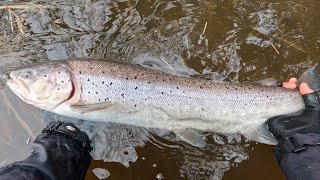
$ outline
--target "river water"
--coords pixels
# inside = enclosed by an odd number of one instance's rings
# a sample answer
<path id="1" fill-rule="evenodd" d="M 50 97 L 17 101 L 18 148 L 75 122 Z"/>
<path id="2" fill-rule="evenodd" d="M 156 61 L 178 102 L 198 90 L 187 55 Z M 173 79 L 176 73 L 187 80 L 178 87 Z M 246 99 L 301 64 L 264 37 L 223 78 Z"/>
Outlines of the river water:
<path id="1" fill-rule="evenodd" d="M 250 82 L 270 77 L 283 81 L 293 76 L 297 77 L 307 68 L 318 63 L 320 38 L 319 3 L 314 0 L 287 0 L 283 1 L 263 0 L 250 1 L 244 0 L 177 0 L 173 1 L 155 0 L 67 0 L 61 1 L 57 0 L 45 1 L 12 0 L 0 2 L 0 68 L 6 68 L 46 61 L 80 57 L 103 58 L 151 66 L 189 76 L 227 82 Z M 6 88 L 0 91 L 1 100 L 0 105 L 1 118 L 0 123 L 0 166 L 24 158 L 29 153 L 30 143 L 49 121 L 61 120 L 74 122 L 89 135 L 93 142 L 94 149 L 92 155 L 95 160 L 88 171 L 86 179 L 97 179 L 93 172 L 100 168 L 108 171 L 108 179 L 261 179 L 285 179 L 272 156 L 272 147 L 248 141 L 239 135 L 224 136 L 212 133 L 207 133 L 208 145 L 202 149 L 193 147 L 179 140 L 173 133 L 163 130 L 77 120 L 45 112 L 25 104 Z"/>

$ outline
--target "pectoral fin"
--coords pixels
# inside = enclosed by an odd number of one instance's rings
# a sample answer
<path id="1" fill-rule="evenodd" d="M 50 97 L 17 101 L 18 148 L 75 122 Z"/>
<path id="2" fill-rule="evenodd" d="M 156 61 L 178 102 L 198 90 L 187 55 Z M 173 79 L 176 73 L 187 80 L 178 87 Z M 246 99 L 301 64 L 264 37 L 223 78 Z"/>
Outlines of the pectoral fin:
<path id="1" fill-rule="evenodd" d="M 83 114 L 91 112 L 96 111 L 107 108 L 111 107 L 114 104 L 110 102 L 106 102 L 104 103 L 91 104 L 85 105 L 72 105 L 71 108 L 73 110 L 79 112 Z"/>
<path id="2" fill-rule="evenodd" d="M 272 135 L 269 131 L 266 124 L 264 122 L 263 124 L 256 126 L 246 128 L 245 132 L 242 132 L 240 133 L 248 139 L 251 140 L 265 144 L 274 145 L 276 145 L 278 142 Z"/>
<path id="3" fill-rule="evenodd" d="M 173 131 L 175 134 L 183 140 L 196 147 L 202 148 L 206 146 L 206 143 L 202 136 L 198 134 L 197 133 L 190 129 L 186 129 L 182 130 L 183 129 L 178 129 Z"/>

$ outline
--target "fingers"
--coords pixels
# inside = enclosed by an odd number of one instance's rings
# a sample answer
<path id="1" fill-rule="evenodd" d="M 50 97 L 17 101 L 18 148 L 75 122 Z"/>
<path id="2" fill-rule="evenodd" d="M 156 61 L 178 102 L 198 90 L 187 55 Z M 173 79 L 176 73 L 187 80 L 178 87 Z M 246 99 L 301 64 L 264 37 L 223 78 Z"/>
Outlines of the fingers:
<path id="1" fill-rule="evenodd" d="M 297 88 L 296 82 L 297 84 L 297 80 L 296 78 L 292 78 L 287 82 L 283 82 L 282 86 L 289 89 L 293 89 Z M 299 89 L 300 89 L 300 93 L 303 95 L 308 94 L 314 92 L 306 83 L 301 83 Z"/>
<path id="2" fill-rule="evenodd" d="M 303 95 L 308 94 L 314 92 L 313 90 L 309 88 L 309 86 L 305 83 L 301 83 L 299 89 L 300 89 L 300 93 Z"/>
<path id="3" fill-rule="evenodd" d="M 297 79 L 296 78 L 292 78 L 287 82 L 283 82 L 282 86 L 289 89 L 294 89 L 298 86 L 296 85 Z"/>
<path id="4" fill-rule="evenodd" d="M 297 80 L 298 82 L 297 78 L 290 78 L 288 82 L 294 84 L 296 84 Z"/>

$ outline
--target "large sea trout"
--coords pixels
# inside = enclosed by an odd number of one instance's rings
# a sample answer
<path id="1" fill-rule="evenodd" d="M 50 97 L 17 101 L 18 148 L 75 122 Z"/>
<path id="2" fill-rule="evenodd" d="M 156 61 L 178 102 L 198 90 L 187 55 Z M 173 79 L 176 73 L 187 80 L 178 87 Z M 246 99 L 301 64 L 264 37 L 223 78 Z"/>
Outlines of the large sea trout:
<path id="1" fill-rule="evenodd" d="M 195 146 L 202 147 L 206 144 L 194 130 L 198 130 L 225 134 L 240 133 L 249 139 L 268 144 L 276 143 L 274 139 L 269 133 L 266 127 L 265 122 L 268 118 L 279 115 L 293 113 L 305 107 L 302 97 L 297 91 L 274 86 L 264 86 L 256 83 L 246 84 L 217 83 L 207 80 L 184 77 L 165 73 L 161 71 L 140 66 L 102 60 L 84 59 L 50 62 L 18 69 L 10 72 L 7 84 L 11 90 L 25 102 L 42 109 L 66 116 L 87 120 L 120 123 L 151 128 L 159 128 L 171 130 L 184 140 Z"/>

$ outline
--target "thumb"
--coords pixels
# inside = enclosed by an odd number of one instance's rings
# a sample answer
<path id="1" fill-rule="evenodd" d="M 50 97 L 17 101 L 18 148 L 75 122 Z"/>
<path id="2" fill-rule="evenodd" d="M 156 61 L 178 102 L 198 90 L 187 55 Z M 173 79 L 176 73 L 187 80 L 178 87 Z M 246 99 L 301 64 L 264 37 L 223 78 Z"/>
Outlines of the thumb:
<path id="1" fill-rule="evenodd" d="M 301 83 L 299 89 L 300 89 L 300 93 L 303 95 L 308 94 L 314 92 L 313 90 L 309 88 L 309 86 L 305 83 Z"/>

